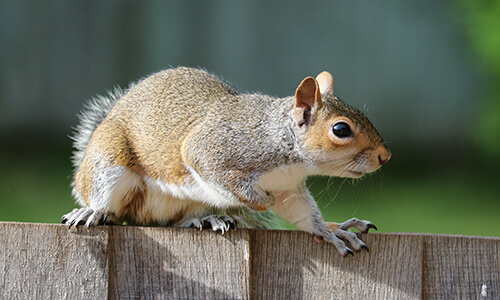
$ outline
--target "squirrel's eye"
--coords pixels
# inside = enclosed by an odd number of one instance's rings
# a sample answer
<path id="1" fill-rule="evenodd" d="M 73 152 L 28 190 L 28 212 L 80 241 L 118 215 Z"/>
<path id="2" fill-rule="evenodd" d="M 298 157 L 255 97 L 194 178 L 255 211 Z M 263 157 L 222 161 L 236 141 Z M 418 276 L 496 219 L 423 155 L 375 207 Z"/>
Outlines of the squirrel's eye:
<path id="1" fill-rule="evenodd" d="M 352 132 L 348 124 L 344 122 L 340 122 L 333 125 L 332 129 L 334 134 L 334 135 L 340 138 L 352 137 Z"/>

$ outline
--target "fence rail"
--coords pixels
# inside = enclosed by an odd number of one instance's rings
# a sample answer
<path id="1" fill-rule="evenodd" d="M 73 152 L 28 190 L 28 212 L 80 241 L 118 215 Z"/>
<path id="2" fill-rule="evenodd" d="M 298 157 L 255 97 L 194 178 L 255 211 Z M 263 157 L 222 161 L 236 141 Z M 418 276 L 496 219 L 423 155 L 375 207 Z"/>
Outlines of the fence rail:
<path id="1" fill-rule="evenodd" d="M 363 234 L 362 238 L 370 247 L 370 253 L 364 252 L 356 253 L 354 257 L 342 258 L 331 244 L 316 243 L 310 235 L 296 231 L 238 230 L 222 234 L 209 231 L 173 228 L 118 226 L 107 226 L 72 232 L 62 225 L 0 222 L 0 295 L 5 299 L 500 299 L 500 238 L 417 234 Z"/>

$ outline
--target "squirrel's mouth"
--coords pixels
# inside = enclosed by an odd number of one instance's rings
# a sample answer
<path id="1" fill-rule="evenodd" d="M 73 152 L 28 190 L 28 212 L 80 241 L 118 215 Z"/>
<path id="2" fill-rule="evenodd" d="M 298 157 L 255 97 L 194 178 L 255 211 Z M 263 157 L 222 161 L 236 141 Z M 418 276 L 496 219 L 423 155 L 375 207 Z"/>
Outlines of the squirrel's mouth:
<path id="1" fill-rule="evenodd" d="M 341 177 L 355 178 L 359 178 L 363 176 L 364 174 L 364 172 L 361 172 L 348 170 L 343 174 L 342 174 L 343 176 Z"/>
<path id="2" fill-rule="evenodd" d="M 335 166 L 332 168 L 330 164 L 326 163 L 322 164 L 320 164 L 318 170 L 314 170 L 317 172 L 312 172 L 309 174 L 318 174 L 331 176 L 343 178 L 359 178 L 363 176 L 366 172 L 367 171 L 358 171 L 357 169 L 343 168 L 337 168 L 339 167 Z"/>

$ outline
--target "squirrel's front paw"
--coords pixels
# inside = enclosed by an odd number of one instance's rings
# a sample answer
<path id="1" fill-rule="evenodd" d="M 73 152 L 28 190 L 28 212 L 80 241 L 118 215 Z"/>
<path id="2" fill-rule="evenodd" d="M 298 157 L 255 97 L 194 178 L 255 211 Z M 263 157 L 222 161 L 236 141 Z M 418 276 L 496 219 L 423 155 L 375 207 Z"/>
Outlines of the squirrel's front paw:
<path id="1" fill-rule="evenodd" d="M 69 225 L 69 229 L 73 226 L 76 227 L 79 225 L 83 225 L 88 228 L 88 227 L 98 225 L 109 225 L 114 223 L 114 219 L 112 214 L 103 212 L 86 207 L 86 208 L 75 209 L 67 214 L 63 215 L 62 219 L 62 223 Z"/>
<path id="2" fill-rule="evenodd" d="M 183 223 L 182 227 L 198 228 L 201 230 L 207 228 L 211 228 L 214 232 L 219 230 L 223 233 L 231 229 L 236 229 L 237 221 L 233 217 L 225 215 L 211 215 L 199 218 L 193 218 Z"/>
<path id="3" fill-rule="evenodd" d="M 364 220 L 360 220 L 353 218 L 342 223 L 326 222 L 327 225 L 331 231 L 330 233 L 325 236 L 321 236 L 315 235 L 315 240 L 319 242 L 324 239 L 331 243 L 335 245 L 341 255 L 345 256 L 349 255 L 353 255 L 353 251 L 348 247 L 346 246 L 345 241 L 347 241 L 354 250 L 358 252 L 363 249 L 369 251 L 368 247 L 362 240 L 358 238 L 357 234 L 348 230 L 350 228 L 355 228 L 359 230 L 364 233 L 368 232 L 370 228 L 377 230 L 377 227 L 370 222 Z"/>
<path id="4" fill-rule="evenodd" d="M 337 249 L 340 254 L 345 257 L 348 255 L 353 255 L 353 251 L 348 247 L 344 241 L 347 241 L 356 252 L 358 252 L 363 249 L 369 251 L 368 247 L 362 240 L 358 238 L 356 234 L 352 232 L 344 230 L 338 230 L 335 232 L 331 232 L 323 236 L 314 235 L 315 240 L 318 242 L 325 240 L 333 244 Z"/>

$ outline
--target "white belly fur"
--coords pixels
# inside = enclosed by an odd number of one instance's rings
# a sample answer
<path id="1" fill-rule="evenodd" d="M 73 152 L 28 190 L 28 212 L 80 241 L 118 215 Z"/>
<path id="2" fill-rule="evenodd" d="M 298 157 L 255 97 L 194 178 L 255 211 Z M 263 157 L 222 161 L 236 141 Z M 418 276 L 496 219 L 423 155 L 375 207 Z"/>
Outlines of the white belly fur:
<path id="1" fill-rule="evenodd" d="M 129 190 L 136 188 L 141 188 L 145 190 L 145 197 L 141 211 L 135 213 L 138 220 L 153 220 L 159 223 L 167 223 L 174 218 L 178 218 L 181 212 L 183 219 L 205 215 L 207 211 L 217 208 L 225 208 L 238 206 L 242 205 L 236 197 L 227 191 L 220 187 L 206 182 L 194 171 L 190 170 L 192 176 L 188 183 L 182 186 L 140 175 L 126 168 L 121 177 L 114 186 L 113 190 L 107 211 L 120 215 L 125 205 L 124 198 Z"/>

